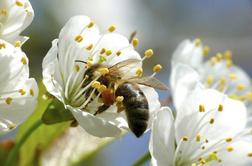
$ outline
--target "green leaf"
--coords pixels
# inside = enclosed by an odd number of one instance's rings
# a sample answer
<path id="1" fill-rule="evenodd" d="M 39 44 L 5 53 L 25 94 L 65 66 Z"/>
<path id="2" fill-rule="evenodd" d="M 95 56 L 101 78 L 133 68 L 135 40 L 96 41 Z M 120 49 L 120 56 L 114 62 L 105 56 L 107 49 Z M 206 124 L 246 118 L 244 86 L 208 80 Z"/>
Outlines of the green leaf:
<path id="1" fill-rule="evenodd" d="M 37 130 L 35 130 L 33 134 L 29 137 L 20 150 L 19 155 L 19 166 L 35 165 L 39 165 L 39 160 L 41 155 L 57 138 L 61 136 L 70 125 L 70 123 L 64 122 L 65 123 L 61 123 L 53 125 L 46 125 L 42 124 Z M 37 107 L 34 112 L 28 119 L 25 123 L 22 124 L 19 129 L 16 136 L 16 141 L 19 141 L 29 128 L 36 122 L 41 118 L 48 106 L 52 101 L 52 99 L 46 99 L 42 97 L 46 92 L 45 88 L 44 87 L 41 82 L 39 87 L 40 91 L 40 95 L 39 95 Z"/>
<path id="2" fill-rule="evenodd" d="M 63 122 L 70 121 L 74 120 L 74 118 L 72 114 L 69 110 L 65 109 L 64 105 L 58 100 L 54 99 L 49 105 L 47 109 L 44 113 L 42 117 L 43 124 L 44 123 L 49 125 L 58 123 Z"/>

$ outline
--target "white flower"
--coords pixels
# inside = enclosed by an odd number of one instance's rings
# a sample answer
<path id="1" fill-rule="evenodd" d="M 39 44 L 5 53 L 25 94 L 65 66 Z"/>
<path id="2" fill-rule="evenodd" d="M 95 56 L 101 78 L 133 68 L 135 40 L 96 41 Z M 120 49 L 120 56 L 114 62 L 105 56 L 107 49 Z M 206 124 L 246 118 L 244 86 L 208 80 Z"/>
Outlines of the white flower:
<path id="1" fill-rule="evenodd" d="M 252 138 L 251 131 L 245 128 L 247 119 L 246 108 L 242 102 L 234 100 L 223 94 L 213 89 L 204 89 L 201 84 L 198 84 L 186 98 L 180 108 L 176 109 L 176 118 L 174 119 L 171 111 L 167 108 L 163 108 L 163 110 L 157 113 L 157 115 L 153 120 L 150 144 L 150 152 L 152 156 L 151 162 L 153 166 L 199 166 L 203 165 L 238 166 L 248 166 L 252 164 Z"/>
<path id="2" fill-rule="evenodd" d="M 36 105 L 37 101 L 38 89 L 36 81 L 32 78 L 29 78 L 28 58 L 26 57 L 25 53 L 18 48 L 16 48 L 11 44 L 5 41 L 0 39 L 0 66 L 1 70 L 0 79 L 1 80 L 0 85 L 0 132 L 6 132 L 20 124 L 32 113 Z"/>
<path id="3" fill-rule="evenodd" d="M 92 20 L 85 16 L 75 16 L 68 21 L 61 31 L 58 39 L 54 40 L 52 44 L 52 47 L 46 56 L 43 61 L 43 81 L 49 93 L 55 96 L 64 104 L 66 108 L 70 110 L 80 125 L 90 134 L 101 137 L 107 137 L 119 135 L 123 129 L 128 129 L 128 125 L 126 120 L 124 111 L 119 113 L 118 114 L 116 104 L 114 104 L 101 114 L 94 115 L 98 109 L 103 103 L 99 102 L 102 89 L 108 88 L 98 81 L 102 74 L 106 74 L 108 72 L 108 68 L 120 62 L 130 59 L 138 59 L 140 63 L 129 64 L 119 70 L 122 74 L 124 79 L 135 76 L 142 73 L 142 61 L 140 56 L 134 49 L 133 45 L 123 36 L 115 32 L 115 26 L 111 26 L 108 30 L 108 32 L 100 34 L 99 30 Z M 151 88 L 141 85 L 140 87 L 149 102 L 149 111 L 152 112 L 160 107 L 157 93 Z M 104 68 L 95 74 L 84 73 L 94 64 L 103 64 Z M 151 55 L 151 51 L 149 50 L 146 55 Z M 86 64 L 76 61 L 84 61 Z"/>
<path id="4" fill-rule="evenodd" d="M 218 53 L 207 60 L 205 60 L 209 53 L 209 48 L 202 45 L 200 40 L 196 39 L 195 41 L 185 40 L 181 43 L 175 51 L 172 58 L 172 72 L 170 82 L 172 89 L 174 95 L 186 96 L 186 94 L 181 91 L 175 95 L 174 89 L 178 89 L 176 84 L 181 79 L 188 84 L 196 80 L 193 79 L 199 79 L 203 83 L 205 87 L 216 89 L 226 94 L 235 99 L 243 101 L 250 110 L 252 110 L 251 106 L 252 96 L 251 83 L 250 78 L 246 72 L 238 66 L 233 64 L 232 55 L 231 51 L 226 51 L 223 53 Z M 197 74 L 193 74 L 194 77 L 190 78 L 184 78 L 183 75 L 188 72 L 193 73 L 190 68 L 193 68 Z M 178 97 L 178 102 L 182 102 L 184 98 Z M 182 67 L 177 67 L 182 65 L 181 64 L 187 65 L 189 68 Z"/>
<path id="5" fill-rule="evenodd" d="M 30 25 L 34 17 L 34 12 L 30 3 L 29 0 L 1 0 L 0 3 L 0 38 L 5 40 L 13 44 L 18 47 L 28 39 L 28 37 L 20 36 L 20 33 L 26 28 Z"/>

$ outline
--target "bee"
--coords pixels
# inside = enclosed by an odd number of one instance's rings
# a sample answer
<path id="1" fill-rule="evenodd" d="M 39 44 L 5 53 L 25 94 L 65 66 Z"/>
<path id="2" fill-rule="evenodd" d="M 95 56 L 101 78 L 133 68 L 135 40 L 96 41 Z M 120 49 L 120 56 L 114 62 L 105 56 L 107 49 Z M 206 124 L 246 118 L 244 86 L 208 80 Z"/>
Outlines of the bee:
<path id="1" fill-rule="evenodd" d="M 95 115 L 99 114 L 105 111 L 112 105 L 116 103 L 117 108 L 117 112 L 125 111 L 128 123 L 130 130 L 134 133 L 136 137 L 140 137 L 144 133 L 148 126 L 149 114 L 149 105 L 146 97 L 141 89 L 139 85 L 142 85 L 162 90 L 168 90 L 167 86 L 158 80 L 154 77 L 142 77 L 134 76 L 129 77 L 125 76 L 125 72 L 121 72 L 123 68 L 140 63 L 142 60 L 134 59 L 127 59 L 129 60 L 122 61 L 110 67 L 100 64 L 90 65 L 92 66 L 88 67 L 84 74 L 84 77 L 89 78 L 84 81 L 83 86 L 84 87 L 92 82 L 95 77 L 95 72 L 102 68 L 108 69 L 108 71 L 105 75 L 101 75 L 98 80 L 101 84 L 107 86 L 106 90 L 101 92 L 100 98 L 103 104 L 98 109 L 94 114 Z M 91 86 L 85 94 L 88 96 L 93 89 Z M 87 62 L 77 60 L 76 62 L 81 62 L 85 63 Z M 96 95 L 100 92 L 96 91 Z"/>

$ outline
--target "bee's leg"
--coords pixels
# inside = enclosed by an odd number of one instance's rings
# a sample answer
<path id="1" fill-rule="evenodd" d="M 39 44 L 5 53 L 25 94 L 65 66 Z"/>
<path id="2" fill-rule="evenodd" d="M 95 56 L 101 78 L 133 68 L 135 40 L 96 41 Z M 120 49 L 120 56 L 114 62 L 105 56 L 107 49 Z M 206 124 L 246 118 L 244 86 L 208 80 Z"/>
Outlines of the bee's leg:
<path id="1" fill-rule="evenodd" d="M 93 114 L 95 115 L 99 114 L 107 110 L 110 106 L 103 104 L 105 105 L 100 106 L 96 112 Z"/>

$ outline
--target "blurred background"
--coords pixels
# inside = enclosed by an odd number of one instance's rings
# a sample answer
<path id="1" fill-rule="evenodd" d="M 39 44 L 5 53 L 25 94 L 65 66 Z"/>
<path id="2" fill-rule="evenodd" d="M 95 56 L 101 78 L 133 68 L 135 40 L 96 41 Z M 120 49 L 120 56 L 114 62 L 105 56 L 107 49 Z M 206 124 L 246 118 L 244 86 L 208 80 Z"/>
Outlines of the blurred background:
<path id="1" fill-rule="evenodd" d="M 127 36 L 136 30 L 140 43 L 138 49 L 141 54 L 146 49 L 151 48 L 155 51 L 155 55 L 151 60 L 147 60 L 145 66 L 146 72 L 150 73 L 153 65 L 159 63 L 163 65 L 164 71 L 157 76 L 167 84 L 169 75 L 170 60 L 172 53 L 176 47 L 183 39 L 188 38 L 192 39 L 197 38 L 202 39 L 203 43 L 209 45 L 213 54 L 229 49 L 233 51 L 235 63 L 241 65 L 251 74 L 252 32 L 252 0 L 246 0 L 241 1 L 233 0 L 185 0 L 89 0 L 30 0 L 35 11 L 36 16 L 32 24 L 23 34 L 30 36 L 30 40 L 25 44 L 24 49 L 30 60 L 30 71 L 31 75 L 38 79 L 41 79 L 41 63 L 43 58 L 51 46 L 51 41 L 58 36 L 60 30 L 67 20 L 74 15 L 82 14 L 90 16 L 99 25 L 100 29 L 105 31 L 110 24 L 116 24 L 118 28 L 117 31 Z M 78 165 L 126 166 L 131 164 L 148 150 L 149 133 L 137 140 L 131 133 L 115 141 L 104 148 L 84 161 L 79 161 Z M 160 98 L 164 98 L 168 94 L 162 93 Z"/>

